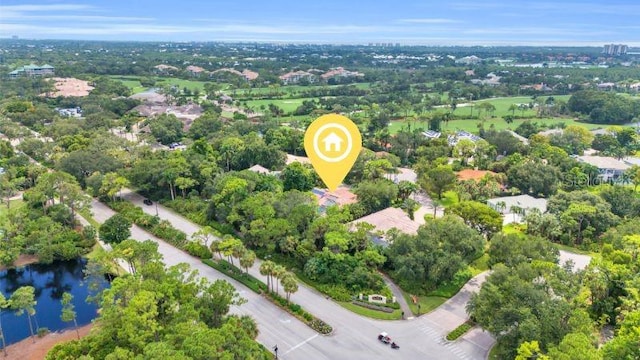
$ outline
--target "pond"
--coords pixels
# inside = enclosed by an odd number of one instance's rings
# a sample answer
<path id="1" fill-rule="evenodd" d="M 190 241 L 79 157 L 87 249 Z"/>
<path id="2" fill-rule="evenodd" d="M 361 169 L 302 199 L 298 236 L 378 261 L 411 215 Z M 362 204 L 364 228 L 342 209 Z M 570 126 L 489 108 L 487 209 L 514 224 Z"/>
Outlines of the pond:
<path id="1" fill-rule="evenodd" d="M 77 259 L 69 261 L 60 261 L 49 264 L 33 264 L 18 268 L 0 271 L 0 290 L 8 299 L 15 290 L 22 286 L 34 286 L 37 304 L 35 308 L 36 314 L 32 319 L 35 332 L 38 327 L 48 328 L 51 332 L 72 327 L 74 322 L 64 322 L 60 319 L 62 306 L 61 301 L 63 292 L 68 292 L 73 295 L 73 302 L 77 316 L 78 326 L 86 325 L 97 316 L 97 306 L 93 303 L 86 303 L 87 295 L 96 295 L 89 288 L 88 281 L 85 281 L 83 272 L 87 259 Z M 7 345 L 17 342 L 30 336 L 29 324 L 26 313 L 17 317 L 12 310 L 3 309 L 1 319 Z M 101 287 L 107 287 L 109 282 L 103 281 Z"/>

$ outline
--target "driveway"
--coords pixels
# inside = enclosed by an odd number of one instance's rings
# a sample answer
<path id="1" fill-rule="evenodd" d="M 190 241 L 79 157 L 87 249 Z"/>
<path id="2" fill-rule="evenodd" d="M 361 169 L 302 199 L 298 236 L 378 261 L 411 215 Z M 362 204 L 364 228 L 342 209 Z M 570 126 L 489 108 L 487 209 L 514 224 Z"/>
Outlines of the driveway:
<path id="1" fill-rule="evenodd" d="M 256 321 L 260 330 L 258 340 L 268 348 L 278 345 L 280 358 L 285 359 L 459 359 L 466 360 L 486 358 L 493 340 L 488 333 L 480 334 L 481 341 L 465 341 L 466 336 L 455 342 L 449 342 L 443 339 L 449 329 L 453 329 L 466 321 L 465 304 L 472 291 L 477 291 L 485 277 L 479 275 L 464 287 L 462 291 L 433 312 L 412 320 L 402 321 L 379 321 L 359 316 L 343 308 L 312 288 L 299 283 L 299 290 L 290 297 L 293 301 L 331 325 L 335 332 L 330 336 L 319 335 L 305 325 L 235 281 L 228 279 L 241 293 L 249 301 L 238 309 L 234 310 L 251 315 Z M 168 245 L 160 240 L 153 239 L 161 244 L 160 249 L 169 265 L 184 261 L 199 270 L 201 275 L 211 279 L 226 278 L 194 258 Z M 190 235 L 200 229 L 198 225 L 162 206 L 157 204 L 158 216 L 169 221 L 175 227 Z M 141 207 L 147 214 L 156 215 L 156 203 L 152 206 L 144 205 L 142 196 L 127 190 L 123 190 L 122 197 Z M 401 350 L 393 350 L 377 341 L 377 334 L 385 330 L 401 346 Z M 254 276 L 264 281 L 263 276 L 259 274 L 259 261 L 248 271 Z M 112 211 L 102 204 L 98 204 L 100 212 Z M 138 234 L 136 238 L 153 238 L 148 233 Z M 100 222 L 107 219 L 95 217 Z M 280 332 L 280 328 L 288 329 Z"/>

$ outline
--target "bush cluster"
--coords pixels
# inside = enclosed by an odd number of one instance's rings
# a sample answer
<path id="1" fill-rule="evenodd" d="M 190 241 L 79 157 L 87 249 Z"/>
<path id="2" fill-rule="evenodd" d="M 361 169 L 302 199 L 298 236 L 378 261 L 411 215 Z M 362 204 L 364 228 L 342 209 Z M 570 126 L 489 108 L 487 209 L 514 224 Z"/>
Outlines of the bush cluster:
<path id="1" fill-rule="evenodd" d="M 367 308 L 373 310 L 380 311 L 388 313 L 391 313 L 395 310 L 392 307 L 383 305 L 384 304 L 373 304 L 368 302 L 355 300 L 352 303 L 359 306 Z"/>

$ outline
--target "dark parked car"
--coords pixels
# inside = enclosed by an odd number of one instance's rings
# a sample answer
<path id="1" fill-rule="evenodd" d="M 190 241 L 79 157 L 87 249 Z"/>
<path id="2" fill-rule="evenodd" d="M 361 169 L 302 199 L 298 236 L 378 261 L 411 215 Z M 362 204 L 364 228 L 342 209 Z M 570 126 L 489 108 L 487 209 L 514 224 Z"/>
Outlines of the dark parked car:
<path id="1" fill-rule="evenodd" d="M 145 199 L 144 198 L 143 203 L 147 205 L 151 205 L 154 203 L 149 199 Z"/>

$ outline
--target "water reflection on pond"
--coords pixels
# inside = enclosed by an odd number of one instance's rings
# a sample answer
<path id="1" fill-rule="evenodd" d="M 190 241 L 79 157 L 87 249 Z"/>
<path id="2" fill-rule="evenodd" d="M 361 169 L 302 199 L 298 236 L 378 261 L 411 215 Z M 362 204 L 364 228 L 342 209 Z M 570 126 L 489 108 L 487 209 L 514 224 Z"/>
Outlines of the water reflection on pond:
<path id="1" fill-rule="evenodd" d="M 97 306 L 93 303 L 86 303 L 87 296 L 96 292 L 89 290 L 89 283 L 84 278 L 83 270 L 86 264 L 86 258 L 68 261 L 61 261 L 46 265 L 42 264 L 33 264 L 18 268 L 0 271 L 0 290 L 8 299 L 15 290 L 22 286 L 34 286 L 37 304 L 35 308 L 36 313 L 33 319 L 34 331 L 38 328 L 48 328 L 51 332 L 71 327 L 73 323 L 65 323 L 60 319 L 62 306 L 61 301 L 63 292 L 70 292 L 73 296 L 73 302 L 77 316 L 77 321 L 79 326 L 87 324 L 97 316 Z M 17 316 L 11 310 L 3 309 L 1 319 L 7 345 L 21 340 L 30 336 L 27 315 Z M 108 286 L 108 282 L 104 281 L 100 284 L 104 287 Z"/>

